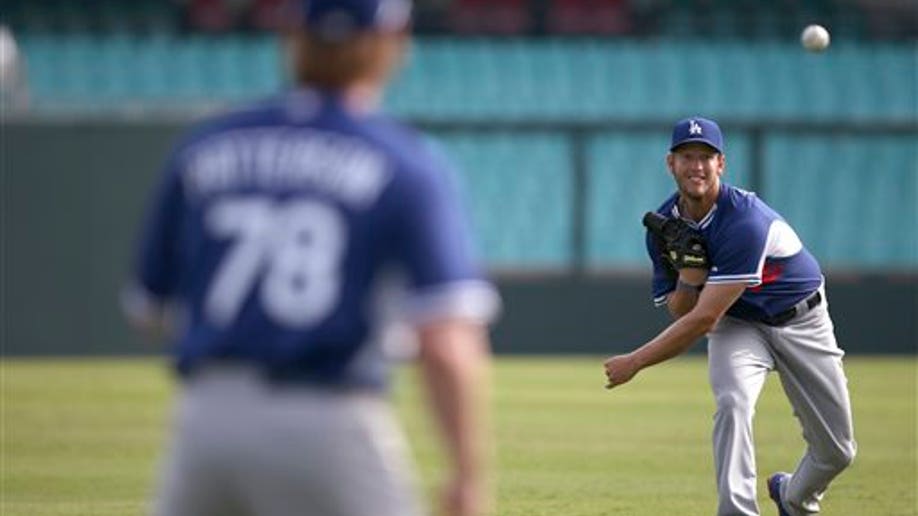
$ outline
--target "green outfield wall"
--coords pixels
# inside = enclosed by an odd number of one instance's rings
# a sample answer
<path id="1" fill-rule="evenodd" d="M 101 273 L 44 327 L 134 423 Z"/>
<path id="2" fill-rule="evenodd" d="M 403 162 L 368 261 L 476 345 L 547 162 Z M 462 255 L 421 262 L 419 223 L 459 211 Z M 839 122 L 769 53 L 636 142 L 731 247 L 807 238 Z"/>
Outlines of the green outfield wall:
<path id="1" fill-rule="evenodd" d="M 132 333 L 120 316 L 117 297 L 127 275 L 134 239 L 147 195 L 164 155 L 181 128 L 181 122 L 140 119 L 116 122 L 81 118 L 77 120 L 6 120 L 2 129 L 0 228 L 2 287 L 0 333 L 3 355 L 85 355 L 154 353 L 160 348 Z M 582 172 L 577 165 L 585 160 L 573 153 L 573 180 L 570 236 L 564 242 L 571 247 L 562 266 L 514 271 L 504 263 L 495 274 L 505 302 L 505 313 L 494 329 L 495 348 L 505 353 L 606 353 L 628 349 L 648 338 L 667 322 L 664 312 L 653 308 L 649 299 L 649 277 L 640 263 L 612 264 L 595 273 L 583 260 L 584 221 Z M 829 299 L 841 344 L 851 353 L 914 353 L 918 344 L 918 270 L 915 266 L 834 268 L 827 266 Z M 458 131 L 462 127 L 435 127 L 434 131 Z M 562 132 L 567 129 L 548 127 L 540 130 Z"/>

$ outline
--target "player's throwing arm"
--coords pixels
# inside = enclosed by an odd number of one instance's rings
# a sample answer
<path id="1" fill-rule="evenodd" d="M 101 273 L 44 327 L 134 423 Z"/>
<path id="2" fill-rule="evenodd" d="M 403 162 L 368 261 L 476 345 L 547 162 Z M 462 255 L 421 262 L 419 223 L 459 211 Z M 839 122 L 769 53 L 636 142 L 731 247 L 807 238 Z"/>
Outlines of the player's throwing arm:
<path id="1" fill-rule="evenodd" d="M 682 219 L 669 218 L 654 212 L 646 212 L 642 221 L 659 251 L 659 259 L 663 264 L 668 274 L 677 279 L 677 290 L 687 291 L 694 299 L 701 290 L 709 265 L 706 246 L 703 236 Z M 610 389 L 618 385 L 628 382 L 637 372 L 632 361 L 625 356 L 613 356 L 605 362 L 605 373 L 607 377 L 606 389 Z M 692 279 L 686 280 L 681 278 L 683 275 Z"/>

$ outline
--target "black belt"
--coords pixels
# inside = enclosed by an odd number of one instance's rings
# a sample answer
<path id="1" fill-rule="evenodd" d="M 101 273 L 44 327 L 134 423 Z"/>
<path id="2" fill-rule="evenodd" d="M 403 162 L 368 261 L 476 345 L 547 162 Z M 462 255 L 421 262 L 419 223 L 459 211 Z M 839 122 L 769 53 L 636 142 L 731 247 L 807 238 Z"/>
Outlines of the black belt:
<path id="1" fill-rule="evenodd" d="M 792 320 L 798 315 L 806 312 L 819 305 L 822 301 L 822 296 L 819 290 L 806 299 L 784 311 L 779 313 L 774 316 L 761 319 L 760 322 L 772 326 L 782 326 Z"/>

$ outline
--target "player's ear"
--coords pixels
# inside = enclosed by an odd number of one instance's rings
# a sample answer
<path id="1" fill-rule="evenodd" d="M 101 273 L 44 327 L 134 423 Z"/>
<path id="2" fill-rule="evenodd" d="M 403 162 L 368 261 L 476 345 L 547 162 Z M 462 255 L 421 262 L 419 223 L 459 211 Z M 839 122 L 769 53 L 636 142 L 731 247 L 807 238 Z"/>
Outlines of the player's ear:
<path id="1" fill-rule="evenodd" d="M 726 167 L 726 157 L 724 153 L 718 153 L 718 174 L 719 176 L 723 175 L 724 172 Z"/>
<path id="2" fill-rule="evenodd" d="M 410 28 L 406 28 L 397 32 L 394 36 L 396 51 L 395 67 L 400 69 L 408 59 L 408 55 L 411 50 L 411 35 Z"/>
<path id="3" fill-rule="evenodd" d="M 296 82 L 299 80 L 304 63 L 304 58 L 306 54 L 306 32 L 300 27 L 286 27 L 280 33 L 280 40 L 283 56 L 282 56 L 286 74 Z"/>
<path id="4" fill-rule="evenodd" d="M 667 168 L 671 174 L 674 173 L 674 156 L 672 152 L 668 152 L 666 156 L 665 160 L 667 167 Z"/>

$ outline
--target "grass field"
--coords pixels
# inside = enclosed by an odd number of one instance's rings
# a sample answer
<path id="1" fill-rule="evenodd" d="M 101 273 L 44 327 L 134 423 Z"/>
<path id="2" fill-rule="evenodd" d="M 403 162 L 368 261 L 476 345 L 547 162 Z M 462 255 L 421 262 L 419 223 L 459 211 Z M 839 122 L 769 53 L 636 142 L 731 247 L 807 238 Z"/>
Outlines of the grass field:
<path id="1" fill-rule="evenodd" d="M 494 422 L 497 444 L 497 512 L 498 516 L 675 515 L 713 515 L 715 502 L 709 434 L 713 405 L 706 382 L 705 364 L 700 357 L 683 358 L 642 373 L 635 381 L 615 391 L 605 392 L 599 358 L 499 358 L 495 368 Z M 164 433 L 172 385 L 163 363 L 153 359 L 115 360 L 6 360 L 2 362 L 2 461 L 0 465 L 0 516 L 119 516 L 144 514 Z M 916 467 L 916 357 L 850 357 L 847 366 L 860 451 L 854 465 L 834 483 L 826 498 L 823 514 L 831 516 L 902 516 L 918 514 Z M 773 374 L 760 401 L 756 423 L 762 514 L 775 514 L 764 488 L 764 476 L 777 469 L 792 469 L 802 450 L 801 434 Z M 425 486 L 431 491 L 442 471 L 439 450 L 411 371 L 399 374 L 395 398 L 412 440 Z"/>

